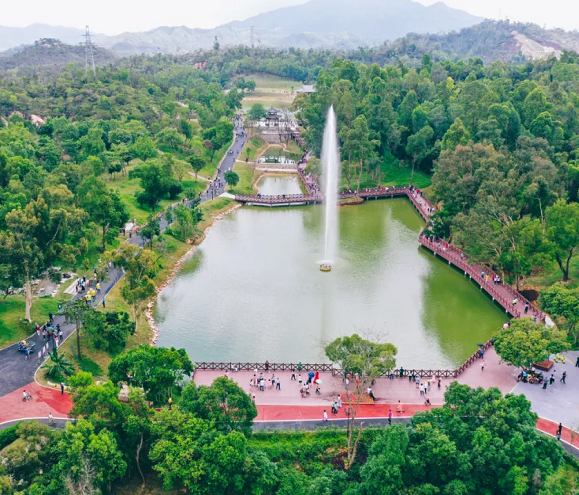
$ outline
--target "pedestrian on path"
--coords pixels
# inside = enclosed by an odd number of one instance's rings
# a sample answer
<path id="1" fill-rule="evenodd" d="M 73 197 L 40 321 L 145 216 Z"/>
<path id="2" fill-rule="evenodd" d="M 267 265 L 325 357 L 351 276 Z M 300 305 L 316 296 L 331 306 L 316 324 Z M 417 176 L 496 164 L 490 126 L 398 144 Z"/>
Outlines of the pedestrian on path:
<path id="1" fill-rule="evenodd" d="M 484 371 L 485 366 L 485 362 L 484 359 L 481 363 L 481 371 Z"/>
<path id="2" fill-rule="evenodd" d="M 61 391 L 61 395 L 64 395 L 65 386 L 63 382 L 61 382 L 60 385 Z"/>
<path id="3" fill-rule="evenodd" d="M 375 401 L 376 399 L 371 388 L 372 387 L 368 387 L 367 389 L 367 393 L 370 398 Z"/>
<path id="4" fill-rule="evenodd" d="M 54 419 L 51 412 L 50 412 L 48 416 L 48 423 L 51 427 L 55 425 Z"/>
<path id="5" fill-rule="evenodd" d="M 563 428 L 562 423 L 559 423 L 557 430 L 557 431 L 556 435 L 558 440 L 561 440 L 562 430 Z"/>
<path id="6" fill-rule="evenodd" d="M 565 379 L 566 381 L 566 375 L 567 375 L 566 371 L 564 371 L 560 380 L 563 384 L 566 384 Z"/>
<path id="7" fill-rule="evenodd" d="M 102 300 L 102 304 L 103 308 L 106 308 L 106 301 L 104 297 Z"/>
<path id="8" fill-rule="evenodd" d="M 398 413 L 402 413 L 405 411 L 402 409 L 402 405 L 400 400 L 398 400 L 397 411 Z"/>
<path id="9" fill-rule="evenodd" d="M 576 362 L 575 367 L 579 367 L 579 357 L 578 355 Z"/>
<path id="10" fill-rule="evenodd" d="M 549 380 L 549 384 L 552 385 L 553 385 L 553 384 L 555 381 L 554 375 L 552 373 L 551 376 Z"/>
<path id="11" fill-rule="evenodd" d="M 390 408 L 388 415 L 388 424 L 391 425 L 392 423 L 392 411 Z"/>
<path id="12" fill-rule="evenodd" d="M 326 422 L 328 421 L 328 415 L 326 410 L 324 410 L 323 413 L 323 421 Z"/>
<path id="13" fill-rule="evenodd" d="M 291 381 L 295 381 L 296 379 L 295 369 L 292 369 Z"/>
<path id="14" fill-rule="evenodd" d="M 277 390 L 281 390 L 281 386 L 279 377 L 278 376 L 276 383 L 276 388 Z"/>
<path id="15" fill-rule="evenodd" d="M 342 407 L 342 402 L 341 395 L 338 395 L 337 399 L 337 403 L 339 409 L 340 408 Z"/>

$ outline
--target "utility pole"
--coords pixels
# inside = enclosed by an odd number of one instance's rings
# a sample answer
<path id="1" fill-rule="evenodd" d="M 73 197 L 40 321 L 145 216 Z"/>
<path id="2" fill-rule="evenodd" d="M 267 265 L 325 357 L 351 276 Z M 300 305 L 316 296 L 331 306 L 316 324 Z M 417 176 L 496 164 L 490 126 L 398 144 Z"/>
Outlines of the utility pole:
<path id="1" fill-rule="evenodd" d="M 250 44 L 251 48 L 254 48 L 254 26 L 251 26 L 250 29 Z"/>
<path id="2" fill-rule="evenodd" d="M 89 29 L 89 27 L 87 24 L 84 38 L 85 36 L 85 75 L 88 76 L 89 62 L 93 73 L 96 80 L 96 71 L 94 59 L 93 46 Z"/>

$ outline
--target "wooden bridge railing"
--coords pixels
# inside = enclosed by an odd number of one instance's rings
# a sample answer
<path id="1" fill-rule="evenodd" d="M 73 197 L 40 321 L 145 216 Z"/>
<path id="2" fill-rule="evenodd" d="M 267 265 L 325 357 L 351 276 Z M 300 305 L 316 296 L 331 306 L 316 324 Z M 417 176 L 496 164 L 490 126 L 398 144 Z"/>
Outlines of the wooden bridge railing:
<path id="1" fill-rule="evenodd" d="M 256 370 L 261 371 L 266 371 L 266 363 L 262 363 L 210 362 L 195 362 L 195 371 L 202 370 L 233 371 L 234 369 L 237 371 L 252 371 Z M 303 371 L 308 371 L 333 372 L 333 365 L 329 363 L 267 363 L 267 370 L 272 371 L 291 371 L 300 369 Z"/>
<path id="2" fill-rule="evenodd" d="M 319 195 L 310 195 L 297 194 L 293 195 L 273 195 L 269 196 L 257 195 L 236 195 L 235 197 L 236 201 L 245 203 L 264 204 L 282 204 L 295 203 L 318 202 L 323 201 L 323 196 Z"/>

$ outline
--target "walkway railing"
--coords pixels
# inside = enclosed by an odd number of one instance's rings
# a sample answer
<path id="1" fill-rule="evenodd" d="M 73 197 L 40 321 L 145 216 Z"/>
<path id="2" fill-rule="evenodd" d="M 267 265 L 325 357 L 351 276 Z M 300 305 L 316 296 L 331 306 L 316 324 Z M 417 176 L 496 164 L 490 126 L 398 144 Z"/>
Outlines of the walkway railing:
<path id="1" fill-rule="evenodd" d="M 336 368 L 331 364 L 327 363 L 250 363 L 228 362 L 203 362 L 199 363 L 195 363 L 195 371 L 256 371 L 295 371 L 300 370 L 304 372 L 314 371 L 323 372 L 331 372 L 333 376 L 344 374 L 342 369 Z M 481 357 L 478 350 L 458 368 L 450 370 L 430 369 L 406 369 L 402 368 L 402 372 L 398 369 L 386 371 L 382 376 L 407 377 L 426 377 L 455 378 L 468 368 L 468 366 Z M 484 351 L 492 346 L 492 338 L 481 347 Z"/>
<path id="2" fill-rule="evenodd" d="M 267 370 L 272 371 L 292 371 L 297 370 L 308 371 L 333 372 L 333 365 L 326 363 L 269 363 L 239 363 L 231 362 L 227 363 L 221 362 L 195 362 L 195 371 L 204 370 L 231 371 L 255 371 L 253 370 L 263 371 Z"/>
<path id="3" fill-rule="evenodd" d="M 277 204 L 287 204 L 313 202 L 323 202 L 323 196 L 319 195 L 311 195 L 295 194 L 293 195 L 236 195 L 235 200 L 243 203 L 262 204 L 272 205 Z"/>

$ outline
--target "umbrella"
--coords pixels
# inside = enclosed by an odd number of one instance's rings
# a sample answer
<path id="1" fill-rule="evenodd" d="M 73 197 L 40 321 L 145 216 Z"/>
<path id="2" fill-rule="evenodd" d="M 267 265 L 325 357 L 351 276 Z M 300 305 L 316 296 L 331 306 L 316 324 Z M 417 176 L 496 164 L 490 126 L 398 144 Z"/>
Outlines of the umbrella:
<path id="1" fill-rule="evenodd" d="M 316 382 L 316 383 L 321 385 L 322 384 L 322 380 L 321 379 L 317 379 Z"/>
<path id="2" fill-rule="evenodd" d="M 309 377 L 313 378 L 315 375 L 315 373 L 311 371 L 309 372 L 308 373 L 308 377 Z"/>
<path id="3" fill-rule="evenodd" d="M 480 343 L 477 343 L 477 346 L 482 347 L 484 347 L 484 344 Z"/>

